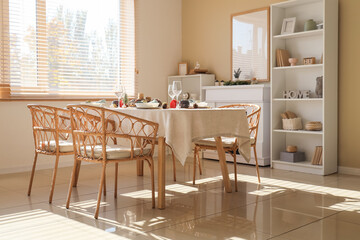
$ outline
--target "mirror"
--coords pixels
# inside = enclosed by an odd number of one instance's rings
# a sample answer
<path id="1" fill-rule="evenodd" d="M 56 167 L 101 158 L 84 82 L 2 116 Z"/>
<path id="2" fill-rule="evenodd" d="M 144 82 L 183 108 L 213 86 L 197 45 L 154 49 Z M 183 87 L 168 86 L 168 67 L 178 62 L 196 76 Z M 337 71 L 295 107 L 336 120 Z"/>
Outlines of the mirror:
<path id="1" fill-rule="evenodd" d="M 269 7 L 253 10 L 241 13 L 233 14 L 231 19 L 232 25 L 231 40 L 232 38 L 231 47 L 231 80 L 250 80 L 255 77 L 259 81 L 270 81 L 269 72 L 269 47 L 270 43 L 269 38 Z M 239 73 L 239 67 L 241 72 L 239 76 L 235 73 Z"/>

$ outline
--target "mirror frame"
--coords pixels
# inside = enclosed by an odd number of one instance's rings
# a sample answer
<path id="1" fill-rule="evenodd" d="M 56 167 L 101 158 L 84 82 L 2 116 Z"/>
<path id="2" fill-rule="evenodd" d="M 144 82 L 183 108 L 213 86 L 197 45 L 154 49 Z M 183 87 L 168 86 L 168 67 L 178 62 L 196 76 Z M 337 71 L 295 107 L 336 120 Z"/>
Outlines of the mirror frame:
<path id="1" fill-rule="evenodd" d="M 268 53 L 267 62 L 267 79 L 257 79 L 258 82 L 270 82 L 270 7 L 262 7 L 264 8 L 259 8 L 242 12 L 238 13 L 231 14 L 230 22 L 231 27 L 230 50 L 230 63 L 231 61 L 230 68 L 230 78 L 232 82 L 233 70 L 233 18 L 240 15 L 243 15 L 256 12 L 265 11 L 267 12 L 267 55 Z"/>

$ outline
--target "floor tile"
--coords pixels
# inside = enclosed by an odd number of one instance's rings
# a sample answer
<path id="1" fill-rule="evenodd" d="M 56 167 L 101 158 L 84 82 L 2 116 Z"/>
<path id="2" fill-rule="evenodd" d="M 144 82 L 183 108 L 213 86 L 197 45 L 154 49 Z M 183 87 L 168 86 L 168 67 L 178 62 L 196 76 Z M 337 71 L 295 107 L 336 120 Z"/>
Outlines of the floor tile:
<path id="1" fill-rule="evenodd" d="M 151 198 L 151 182 L 149 169 L 145 165 L 144 176 L 136 176 L 136 162 L 127 162 L 119 164 L 118 192 L 116 200 L 114 196 L 114 165 L 108 165 L 106 175 L 107 196 L 102 196 L 99 219 L 93 218 L 96 205 L 101 168 L 99 164 L 82 164 L 78 186 L 72 189 L 70 209 L 65 208 L 72 167 L 59 168 L 52 205 L 48 203 L 52 170 L 37 170 L 35 177 L 31 197 L 26 196 L 30 172 L 0 175 L 0 239 L 94 239 L 260 239 L 275 239 L 279 240 L 300 239 L 358 239 L 360 222 L 360 187 L 354 182 L 359 182 L 360 177 L 337 174 L 326 176 L 319 176 L 260 167 L 261 183 L 259 185 L 254 166 L 238 165 L 238 192 L 233 191 L 235 185 L 232 162 L 228 164 L 233 193 L 225 193 L 219 161 L 202 160 L 203 172 L 201 176 L 197 173 L 195 186 L 192 182 L 193 163 L 190 157 L 184 166 L 176 162 L 177 182 L 173 181 L 172 159 L 168 157 L 166 169 L 166 210 L 152 209 Z"/>
<path id="2" fill-rule="evenodd" d="M 338 220 L 336 216 L 332 216 L 315 222 L 284 234 L 279 236 L 280 237 L 285 239 L 294 240 L 301 240 L 305 239 L 310 240 L 355 240 L 359 239 L 360 233 L 360 228 L 358 224 L 351 223 Z"/>

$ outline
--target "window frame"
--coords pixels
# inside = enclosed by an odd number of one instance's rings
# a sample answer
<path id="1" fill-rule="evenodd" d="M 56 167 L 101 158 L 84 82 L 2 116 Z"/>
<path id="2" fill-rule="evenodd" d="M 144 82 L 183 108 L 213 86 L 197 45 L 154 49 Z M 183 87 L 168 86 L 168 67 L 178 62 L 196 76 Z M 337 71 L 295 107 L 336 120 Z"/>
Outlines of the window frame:
<path id="1" fill-rule="evenodd" d="M 44 95 L 40 94 L 32 94 L 16 95 L 18 96 L 11 95 L 10 80 L 10 72 L 3 69 L 9 68 L 10 58 L 10 51 L 9 20 L 10 13 L 9 4 L 9 0 L 1 0 L 0 9 L 2 15 L 0 18 L 0 51 L 1 55 L 0 64 L 0 102 L 13 101 L 24 101 L 28 100 L 41 101 L 70 101 L 93 100 L 101 100 L 99 99 L 112 100 L 117 99 L 116 95 L 112 96 L 108 94 L 101 95 L 101 94 L 94 95 L 88 94 L 89 95 L 75 94 L 48 94 Z M 46 9 L 46 0 L 35 0 L 36 8 L 36 32 L 37 36 L 41 35 L 44 36 L 41 41 L 36 40 L 37 68 L 40 69 L 47 69 L 46 71 L 39 71 L 37 75 L 37 81 L 42 81 L 48 83 L 48 65 L 46 62 L 48 61 L 48 53 L 46 19 L 46 13 L 44 14 L 42 9 Z M 133 0 L 134 8 L 134 23 L 133 27 L 134 39 L 134 48 L 133 55 L 134 63 L 134 76 L 133 80 L 134 94 L 129 94 L 129 97 L 134 97 L 137 93 L 137 80 L 136 76 L 137 72 L 136 68 L 135 43 L 136 45 L 135 14 L 135 0 Z M 2 14 L 6 12 L 9 14 Z M 46 41 L 42 40 L 46 38 Z"/>

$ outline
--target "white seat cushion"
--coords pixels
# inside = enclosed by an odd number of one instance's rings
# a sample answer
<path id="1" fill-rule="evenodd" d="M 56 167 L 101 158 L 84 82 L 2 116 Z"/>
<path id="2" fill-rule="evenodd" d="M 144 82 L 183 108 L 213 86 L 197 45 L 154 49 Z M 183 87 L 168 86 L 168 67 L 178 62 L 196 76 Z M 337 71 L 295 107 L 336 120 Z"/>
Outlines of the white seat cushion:
<path id="1" fill-rule="evenodd" d="M 216 143 L 214 138 L 205 138 L 207 139 L 202 139 L 195 142 L 195 144 L 200 145 L 216 147 Z M 234 137 L 222 137 L 223 148 L 224 147 L 229 148 L 233 146 L 235 142 L 236 138 Z M 252 136 L 250 139 L 250 144 L 254 144 L 255 142 L 255 140 Z"/>
<path id="2" fill-rule="evenodd" d="M 130 158 L 131 156 L 131 148 L 126 146 L 118 145 L 107 145 L 106 148 L 107 160 L 120 159 Z M 102 157 L 102 147 L 101 145 L 97 145 L 94 149 L 94 158 L 98 159 Z M 86 155 L 91 158 L 91 147 L 87 145 L 86 150 L 87 148 Z M 141 150 L 140 148 L 134 148 L 134 156 L 139 155 Z M 143 155 L 149 154 L 148 153 L 152 150 L 147 148 L 143 150 Z M 83 148 L 82 147 L 81 152 L 83 154 Z"/>
<path id="3" fill-rule="evenodd" d="M 59 152 L 64 153 L 72 152 L 73 150 L 73 143 L 72 141 L 60 140 L 59 141 Z M 49 144 L 48 141 L 42 142 L 40 142 L 40 147 L 43 151 L 44 150 L 51 152 L 55 152 L 56 148 L 56 144 L 55 140 L 51 140 Z"/>

